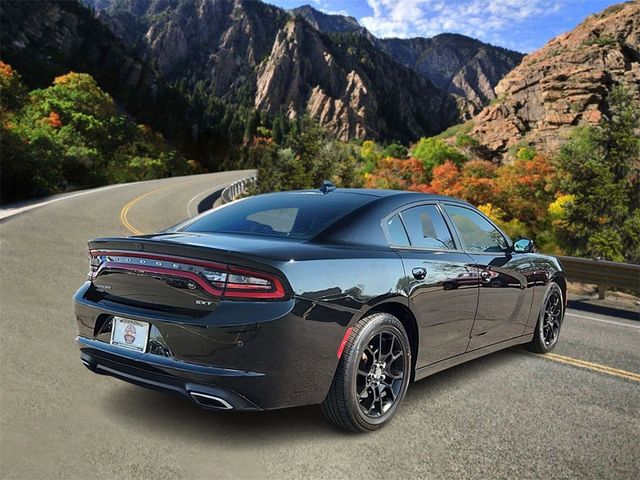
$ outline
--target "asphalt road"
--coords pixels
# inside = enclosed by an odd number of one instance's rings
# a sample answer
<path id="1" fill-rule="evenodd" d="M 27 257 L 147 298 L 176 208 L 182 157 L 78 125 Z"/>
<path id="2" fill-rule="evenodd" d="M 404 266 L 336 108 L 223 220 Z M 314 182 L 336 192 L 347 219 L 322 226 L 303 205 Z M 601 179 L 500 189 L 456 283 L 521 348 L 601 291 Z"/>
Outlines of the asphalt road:
<path id="1" fill-rule="evenodd" d="M 71 297 L 84 280 L 87 271 L 86 240 L 98 236 L 148 232 L 172 225 L 196 211 L 197 203 L 215 189 L 245 175 L 242 171 L 123 185 L 69 197 L 3 220 L 0 224 L 1 255 L 0 268 L 0 478 L 165 478 L 437 478 L 640 478 L 640 322 L 576 310 L 569 310 L 554 357 L 532 355 L 520 348 L 509 349 L 432 376 L 411 386 L 403 407 L 392 423 L 381 431 L 365 435 L 345 434 L 326 422 L 317 406 L 251 414 L 203 412 L 184 400 L 90 373 L 81 363 L 74 340 L 76 329 Z"/>

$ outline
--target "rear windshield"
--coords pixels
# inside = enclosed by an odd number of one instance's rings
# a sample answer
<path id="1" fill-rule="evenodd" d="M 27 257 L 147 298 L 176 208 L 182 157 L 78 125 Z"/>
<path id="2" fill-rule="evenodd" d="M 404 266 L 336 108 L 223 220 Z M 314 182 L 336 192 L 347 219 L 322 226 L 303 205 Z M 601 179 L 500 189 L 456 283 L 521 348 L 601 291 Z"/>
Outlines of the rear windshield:
<path id="1" fill-rule="evenodd" d="M 287 192 L 270 194 L 252 197 L 233 203 L 214 211 L 182 229 L 183 231 L 205 233 L 237 233 L 305 239 L 311 238 L 345 215 L 375 198 L 369 195 L 344 192 L 333 192 L 326 194 L 311 191 L 291 193 Z"/>

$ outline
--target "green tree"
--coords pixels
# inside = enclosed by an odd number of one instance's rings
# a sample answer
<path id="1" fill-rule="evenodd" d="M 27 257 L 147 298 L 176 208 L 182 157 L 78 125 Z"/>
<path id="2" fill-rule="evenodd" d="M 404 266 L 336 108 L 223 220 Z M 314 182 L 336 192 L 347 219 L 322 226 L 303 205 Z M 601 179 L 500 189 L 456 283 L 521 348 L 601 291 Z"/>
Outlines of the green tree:
<path id="1" fill-rule="evenodd" d="M 384 157 L 384 152 L 382 148 L 372 140 L 365 140 L 362 145 L 360 149 L 360 155 L 363 161 L 363 165 L 362 170 L 364 174 L 368 174 L 372 172 L 377 166 L 378 162 Z"/>
<path id="2" fill-rule="evenodd" d="M 434 137 L 427 138 L 423 137 L 418 142 L 411 151 L 411 155 L 422 163 L 424 167 L 427 180 L 431 180 L 431 175 L 433 170 L 436 166 L 441 165 L 448 161 L 457 166 L 461 166 L 468 158 L 455 148 L 442 140 Z"/>
<path id="3" fill-rule="evenodd" d="M 360 186 L 361 178 L 357 170 L 357 146 L 335 140 L 310 117 L 306 116 L 300 120 L 300 134 L 295 137 L 290 136 L 288 140 L 289 145 L 283 148 L 270 141 L 259 142 L 250 149 L 247 156 L 257 160 L 257 180 L 252 193 L 263 193 L 275 191 L 314 188 L 318 188 L 323 180 L 333 180 L 338 186 Z"/>
<path id="4" fill-rule="evenodd" d="M 26 98 L 27 93 L 26 89 L 22 83 L 20 76 L 11 66 L 1 61 L 0 62 L 0 108 L 6 111 L 15 111 L 22 107 Z"/>
<path id="5" fill-rule="evenodd" d="M 384 156 L 396 158 L 403 159 L 407 158 L 408 152 L 407 147 L 401 144 L 395 142 L 390 144 L 384 148 Z"/>
<path id="6" fill-rule="evenodd" d="M 2 124 L 2 161 L 0 167 L 3 202 L 54 193 L 75 188 L 96 186 L 111 182 L 138 180 L 185 174 L 197 171 L 197 166 L 188 162 L 165 143 L 163 137 L 144 126 L 138 126 L 119 111 L 111 97 L 101 89 L 92 77 L 86 74 L 70 73 L 56 78 L 52 86 L 22 95 L 18 76 L 5 64 L 0 64 L 0 85 L 2 89 L 0 109 Z"/>
<path id="7" fill-rule="evenodd" d="M 637 103 L 622 87 L 614 87 L 607 98 L 610 114 L 596 127 L 588 127 L 575 130 L 569 142 L 562 147 L 557 161 L 562 181 L 561 187 L 573 200 L 565 206 L 564 221 L 558 226 L 561 242 L 569 252 L 590 257 L 601 257 L 609 260 L 639 262 L 638 241 L 640 237 L 640 215 L 638 209 L 640 205 L 640 139 L 635 133 L 640 127 L 640 110 Z"/>
<path id="8" fill-rule="evenodd" d="M 260 119 L 258 114 L 255 109 L 251 109 L 249 113 L 247 118 L 244 136 L 245 142 L 249 142 L 253 139 L 257 132 L 259 125 Z"/>
<path id="9" fill-rule="evenodd" d="M 273 121 L 272 128 L 272 137 L 275 143 L 280 145 L 283 144 L 287 133 L 286 128 L 286 124 L 283 112 L 278 112 L 275 117 Z"/>

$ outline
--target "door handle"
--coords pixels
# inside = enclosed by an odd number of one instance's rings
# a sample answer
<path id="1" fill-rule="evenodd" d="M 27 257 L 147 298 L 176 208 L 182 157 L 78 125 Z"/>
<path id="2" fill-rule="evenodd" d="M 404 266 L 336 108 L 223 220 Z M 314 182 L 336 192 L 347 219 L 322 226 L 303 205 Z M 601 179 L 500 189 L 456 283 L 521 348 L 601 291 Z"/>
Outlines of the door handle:
<path id="1" fill-rule="evenodd" d="M 427 274 L 427 270 L 422 267 L 412 268 L 412 273 L 415 279 L 420 280 L 426 279 L 425 278 Z"/>

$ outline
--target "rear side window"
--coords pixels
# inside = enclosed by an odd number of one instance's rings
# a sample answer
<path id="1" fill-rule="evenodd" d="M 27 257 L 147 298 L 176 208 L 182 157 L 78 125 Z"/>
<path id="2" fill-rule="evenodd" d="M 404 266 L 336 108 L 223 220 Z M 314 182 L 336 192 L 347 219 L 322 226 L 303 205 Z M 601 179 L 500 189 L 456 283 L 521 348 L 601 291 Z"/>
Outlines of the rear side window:
<path id="1" fill-rule="evenodd" d="M 503 235 L 499 232 L 497 228 L 481 215 L 471 209 L 449 205 L 445 205 L 445 209 L 459 234 L 466 250 L 472 252 L 502 252 L 508 247 L 507 243 Z"/>
<path id="2" fill-rule="evenodd" d="M 425 205 L 408 209 L 402 212 L 402 218 L 409 235 L 412 246 L 435 249 L 456 249 L 450 232 L 438 208 L 434 205 Z"/>
<path id="3" fill-rule="evenodd" d="M 410 245 L 408 237 L 399 215 L 396 214 L 387 221 L 387 228 L 389 235 L 389 240 L 391 245 L 396 246 L 408 246 Z"/>
<path id="4" fill-rule="evenodd" d="M 189 232 L 247 234 L 305 239 L 314 237 L 330 225 L 354 210 L 377 198 L 369 195 L 334 191 L 327 194 L 316 192 L 285 192 L 257 196 L 234 202 L 205 215 L 181 230 Z"/>

